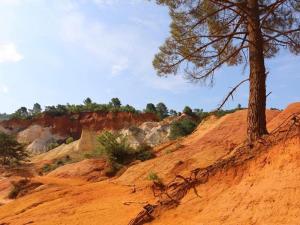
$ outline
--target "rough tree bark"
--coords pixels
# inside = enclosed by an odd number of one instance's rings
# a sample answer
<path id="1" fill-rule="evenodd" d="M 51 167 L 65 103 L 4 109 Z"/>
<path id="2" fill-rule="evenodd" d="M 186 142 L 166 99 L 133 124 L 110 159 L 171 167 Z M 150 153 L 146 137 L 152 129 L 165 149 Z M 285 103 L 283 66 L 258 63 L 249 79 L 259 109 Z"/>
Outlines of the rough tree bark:
<path id="1" fill-rule="evenodd" d="M 250 75 L 250 88 L 248 108 L 248 127 L 247 132 L 249 144 L 261 137 L 262 135 L 267 134 L 266 121 L 266 116 L 265 112 L 266 108 L 266 73 L 264 59 L 264 54 L 263 47 L 264 47 L 262 34 L 260 26 L 259 13 L 258 4 L 258 0 L 248 0 L 248 27 L 247 27 L 249 35 L 249 53 Z"/>

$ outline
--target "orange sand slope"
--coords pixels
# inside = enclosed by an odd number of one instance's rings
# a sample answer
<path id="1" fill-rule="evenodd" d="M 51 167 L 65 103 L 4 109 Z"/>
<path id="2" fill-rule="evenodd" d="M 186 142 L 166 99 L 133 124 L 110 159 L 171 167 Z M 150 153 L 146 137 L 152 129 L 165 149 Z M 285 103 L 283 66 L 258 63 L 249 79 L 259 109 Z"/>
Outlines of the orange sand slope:
<path id="1" fill-rule="evenodd" d="M 187 175 L 192 169 L 205 167 L 213 164 L 218 160 L 226 156 L 245 140 L 246 111 L 239 111 L 219 119 L 212 118 L 201 124 L 194 133 L 178 142 L 162 147 L 158 158 L 132 166 L 120 177 L 112 180 L 95 183 L 90 183 L 82 179 L 58 178 L 54 176 L 36 177 L 32 179 L 44 184 L 33 193 L 0 207 L 0 224 L 20 225 L 27 224 L 55 224 L 124 225 L 133 219 L 146 203 L 156 203 L 150 188 L 151 182 L 146 179 L 147 175 L 152 171 L 157 173 L 165 183 L 178 174 Z M 245 225 L 256 224 L 281 224 L 300 224 L 300 135 L 276 145 L 249 161 L 243 166 L 226 170 L 213 177 L 206 183 L 197 187 L 200 198 L 191 191 L 184 197 L 178 207 L 161 213 L 151 224 L 171 225 L 175 224 L 202 225 L 218 225 L 223 224 L 234 225 L 241 224 Z M 270 130 L 274 129 L 292 114 L 300 112 L 300 103 L 294 103 L 282 112 L 272 111 L 267 112 Z"/>

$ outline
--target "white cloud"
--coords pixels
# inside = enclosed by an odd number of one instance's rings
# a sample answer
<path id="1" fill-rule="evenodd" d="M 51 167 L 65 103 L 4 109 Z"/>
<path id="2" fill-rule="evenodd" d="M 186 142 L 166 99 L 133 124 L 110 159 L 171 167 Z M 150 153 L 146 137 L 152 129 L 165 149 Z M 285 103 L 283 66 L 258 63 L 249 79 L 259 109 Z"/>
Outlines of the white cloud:
<path id="1" fill-rule="evenodd" d="M 154 22 L 136 17 L 129 18 L 129 23 L 114 26 L 100 20 L 93 20 L 83 13 L 85 12 L 79 7 L 69 7 L 72 9 L 65 12 L 62 18 L 61 36 L 65 43 L 70 44 L 75 47 L 83 49 L 92 55 L 101 67 L 101 70 L 106 69 L 114 76 L 118 75 L 125 71 L 129 74 L 141 80 L 150 87 L 156 89 L 169 91 L 178 93 L 192 87 L 189 83 L 180 76 L 177 76 L 164 79 L 156 76 L 152 66 L 152 59 L 160 43 L 149 38 L 149 30 L 157 30 L 157 27 L 161 27 L 161 21 Z M 107 0 L 93 0 L 99 4 L 112 4 L 120 0 L 105 1 Z M 132 3 L 140 1 L 129 1 Z M 137 27 L 137 24 L 142 25 Z"/>
<path id="2" fill-rule="evenodd" d="M 23 56 L 18 52 L 16 47 L 14 43 L 2 43 L 4 44 L 0 44 L 0 63 L 11 62 L 17 62 L 23 59 Z"/>
<path id="3" fill-rule="evenodd" d="M 126 58 L 124 58 L 122 59 L 114 65 L 112 67 L 112 72 L 111 70 L 112 75 L 117 75 L 119 74 L 128 68 L 128 59 Z"/>
<path id="4" fill-rule="evenodd" d="M 7 86 L 5 85 L 0 85 L 0 93 L 6 94 L 6 92 L 7 94 L 9 90 Z"/>
<path id="5" fill-rule="evenodd" d="M 134 27 L 130 27 L 126 25 L 117 27 L 111 26 L 102 22 L 88 19 L 78 8 L 69 12 L 67 12 L 62 19 L 61 36 L 65 42 L 72 45 L 85 50 L 94 56 L 96 60 L 109 70 L 111 71 L 112 75 L 116 75 L 132 66 L 132 62 L 138 58 L 136 47 L 139 42 L 140 36 L 138 32 Z"/>

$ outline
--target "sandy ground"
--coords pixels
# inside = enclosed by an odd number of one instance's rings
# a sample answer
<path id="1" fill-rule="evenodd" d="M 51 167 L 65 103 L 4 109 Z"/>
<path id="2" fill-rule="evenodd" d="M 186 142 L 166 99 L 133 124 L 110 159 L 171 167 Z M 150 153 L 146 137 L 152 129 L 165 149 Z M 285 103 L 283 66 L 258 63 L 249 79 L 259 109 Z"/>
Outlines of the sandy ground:
<path id="1" fill-rule="evenodd" d="M 118 178 L 95 183 L 90 183 L 80 179 L 72 179 L 52 177 L 36 177 L 32 179 L 44 184 L 33 193 L 0 207 L 0 224 L 21 225 L 29 224 L 48 225 L 67 225 L 71 224 L 90 225 L 126 225 L 142 209 L 143 204 L 156 202 L 150 188 L 151 182 L 146 178 L 150 171 L 156 172 L 164 181 L 168 181 L 177 174 L 186 175 L 192 168 L 208 166 L 225 156 L 243 141 L 245 137 L 245 125 L 246 111 L 240 111 L 220 119 L 214 118 L 200 125 L 196 132 L 179 142 L 164 146 L 159 157 L 130 167 L 123 175 Z M 163 212 L 150 224 L 171 225 L 218 225 L 222 224 L 231 225 L 249 224 L 266 225 L 298 225 L 300 220 L 300 141 L 298 136 L 284 144 L 280 143 L 242 166 L 223 171 L 210 178 L 208 182 L 197 187 L 200 198 L 191 191 L 184 197 L 177 208 Z M 293 113 L 300 111 L 300 103 L 295 103 L 283 112 L 273 111 L 268 111 L 269 127 L 275 128 L 283 120 Z M 169 148 L 174 148 L 173 151 L 164 153 Z"/>

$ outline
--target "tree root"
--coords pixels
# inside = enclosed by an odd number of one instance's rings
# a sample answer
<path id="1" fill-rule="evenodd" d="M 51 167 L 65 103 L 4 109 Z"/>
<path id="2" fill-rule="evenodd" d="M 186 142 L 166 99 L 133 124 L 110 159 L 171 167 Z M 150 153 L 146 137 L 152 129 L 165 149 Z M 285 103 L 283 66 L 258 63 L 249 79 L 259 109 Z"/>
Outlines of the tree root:
<path id="1" fill-rule="evenodd" d="M 141 225 L 145 223 L 150 222 L 154 219 L 154 215 L 153 217 L 152 215 L 154 211 L 157 206 L 158 205 L 154 205 L 148 204 L 144 206 L 142 211 L 133 219 L 129 222 L 129 225 Z"/>

